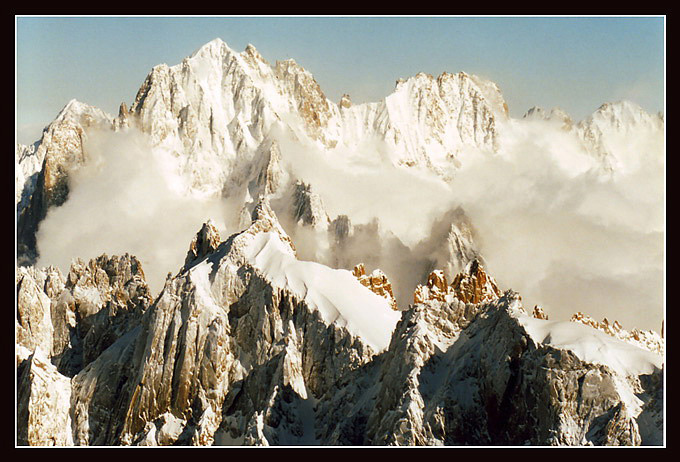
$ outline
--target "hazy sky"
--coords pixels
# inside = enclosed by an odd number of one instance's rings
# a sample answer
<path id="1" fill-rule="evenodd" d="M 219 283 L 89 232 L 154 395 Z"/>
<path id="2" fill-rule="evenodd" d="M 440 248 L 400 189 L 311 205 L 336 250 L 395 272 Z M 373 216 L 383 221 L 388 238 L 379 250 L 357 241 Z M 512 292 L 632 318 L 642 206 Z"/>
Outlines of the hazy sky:
<path id="1" fill-rule="evenodd" d="M 217 36 L 238 52 L 251 42 L 270 63 L 291 57 L 313 74 L 330 100 L 338 101 L 342 93 L 349 93 L 354 103 L 380 100 L 392 91 L 396 80 L 422 72 L 433 74 L 464 71 L 485 77 L 499 84 L 513 117 L 520 117 L 533 105 L 549 108 L 558 105 L 580 121 L 603 103 L 630 99 L 652 113 L 664 110 L 664 68 L 665 25 L 663 17 L 482 17 L 256 17 L 16 17 L 16 118 L 18 142 L 27 144 L 39 139 L 41 129 L 52 121 L 69 100 L 74 98 L 115 115 L 121 102 L 131 103 L 152 66 L 162 63 L 174 65 Z"/>

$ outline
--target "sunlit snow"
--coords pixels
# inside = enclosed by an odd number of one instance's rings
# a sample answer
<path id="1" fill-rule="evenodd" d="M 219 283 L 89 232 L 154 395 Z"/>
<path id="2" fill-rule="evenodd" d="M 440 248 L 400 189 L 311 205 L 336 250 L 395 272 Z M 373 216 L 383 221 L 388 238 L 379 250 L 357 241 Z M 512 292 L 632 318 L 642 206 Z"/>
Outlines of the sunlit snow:
<path id="1" fill-rule="evenodd" d="M 557 348 L 571 350 L 583 361 L 604 365 L 625 375 L 632 375 L 649 374 L 662 367 L 663 360 L 661 356 L 634 346 L 610 336 L 591 327 L 578 323 L 566 321 L 552 321 L 537 319 L 527 316 L 522 316 L 518 319 L 535 342 L 547 344 Z"/>
<path id="2" fill-rule="evenodd" d="M 389 345 L 391 334 L 400 317 L 400 313 L 391 309 L 388 301 L 361 285 L 355 277 L 347 270 L 333 269 L 317 263 L 297 260 L 288 245 L 283 243 L 276 232 L 258 233 L 248 249 L 248 258 L 252 265 L 264 274 L 271 283 L 282 288 L 286 288 L 302 298 L 312 307 L 318 309 L 324 321 L 345 327 L 354 334 L 360 336 L 379 351 L 386 349 Z"/>

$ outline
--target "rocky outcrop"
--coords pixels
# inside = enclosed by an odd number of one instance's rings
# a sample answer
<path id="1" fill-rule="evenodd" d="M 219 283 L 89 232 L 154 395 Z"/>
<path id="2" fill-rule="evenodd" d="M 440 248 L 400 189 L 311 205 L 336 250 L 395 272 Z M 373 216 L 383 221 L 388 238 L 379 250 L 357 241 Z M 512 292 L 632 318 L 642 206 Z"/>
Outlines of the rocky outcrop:
<path id="1" fill-rule="evenodd" d="M 391 284 L 384 273 L 380 269 L 376 269 L 369 275 L 366 274 L 365 264 L 360 263 L 354 267 L 352 273 L 359 281 L 362 285 L 368 288 L 373 292 L 388 300 L 393 310 L 398 310 L 397 303 L 393 293 Z"/>
<path id="2" fill-rule="evenodd" d="M 454 279 L 451 286 L 457 298 L 465 303 L 472 303 L 474 304 L 491 301 L 499 297 L 501 293 L 495 280 L 485 272 L 478 260 L 473 260 L 467 266 L 464 271 L 458 274 Z"/>
<path id="3" fill-rule="evenodd" d="M 74 261 L 67 276 L 63 276 L 58 269 L 51 267 L 42 270 L 34 268 L 17 268 L 17 315 L 16 319 L 17 363 L 23 362 L 31 352 L 39 349 L 56 366 L 60 374 L 72 377 L 126 333 L 136 328 L 144 312 L 150 304 L 152 298 L 139 261 L 130 255 L 108 257 L 104 255 L 86 263 L 78 259 Z"/>
<path id="4" fill-rule="evenodd" d="M 537 319 L 545 320 L 549 319 L 547 314 L 545 312 L 540 305 L 535 305 L 532 312 L 532 316 Z"/>
<path id="5" fill-rule="evenodd" d="M 561 445 L 606 444 L 615 443 L 633 445 L 641 443 L 635 422 L 626 411 L 625 397 L 616 389 L 617 378 L 613 372 L 599 366 L 585 363 L 570 352 L 535 343 L 517 321 L 519 307 L 517 295 L 507 293 L 484 311 L 478 317 L 440 359 L 447 367 L 446 377 L 435 389 L 424 384 L 423 389 L 430 391 L 437 404 L 425 410 L 423 420 L 430 424 L 420 437 L 427 441 L 438 441 L 444 444 Z M 424 383 L 430 382 L 440 374 L 440 369 L 434 366 L 421 378 Z M 625 430 L 618 434 L 607 429 L 617 426 Z"/>
<path id="6" fill-rule="evenodd" d="M 347 94 L 343 94 L 338 104 L 338 106 L 342 109 L 346 109 L 352 106 L 351 97 Z"/>
<path id="7" fill-rule="evenodd" d="M 340 247 L 345 244 L 347 240 L 353 233 L 353 226 L 350 219 L 347 215 L 339 215 L 333 220 L 331 222 L 329 229 L 331 240 L 333 242 Z"/>
<path id="8" fill-rule="evenodd" d="M 78 432 L 72 424 L 80 419 L 83 409 L 73 405 L 72 398 L 78 395 L 83 375 L 87 376 L 93 363 L 102 364 L 101 358 L 111 356 L 116 349 L 111 347 L 138 330 L 142 315 L 150 303 L 151 297 L 139 262 L 133 257 L 127 255 L 120 257 L 102 256 L 89 262 L 75 261 L 66 278 L 55 268 L 50 267 L 43 270 L 32 268 L 17 268 L 17 320 L 18 405 L 19 444 L 36 445 L 68 445 L 79 444 Z M 117 371 L 130 367 L 130 361 L 124 360 L 116 367 L 110 362 L 100 369 L 101 374 L 87 391 L 102 407 L 92 414 L 112 419 L 110 409 L 117 409 L 123 380 L 114 380 Z M 85 425 L 96 431 L 99 421 L 86 417 Z"/>
<path id="9" fill-rule="evenodd" d="M 435 270 L 429 274 L 426 285 L 418 285 L 414 292 L 413 301 L 416 305 L 424 302 L 434 300 L 443 302 L 450 301 L 454 294 L 452 289 L 448 284 L 445 274 L 440 270 Z"/>
<path id="10" fill-rule="evenodd" d="M 92 260 L 87 264 L 77 259 L 72 265 L 65 283 L 65 293 L 60 294 L 55 311 L 68 310 L 69 305 L 74 306 L 76 325 L 73 331 L 69 332 L 70 346 L 53 359 L 58 364 L 59 370 L 70 376 L 79 371 L 97 358 L 120 338 L 137 327 L 142 316 L 152 302 L 152 296 L 145 279 L 141 264 L 135 257 L 127 254 L 121 257 L 104 255 Z"/>
<path id="11" fill-rule="evenodd" d="M 18 445 L 41 446 L 70 446 L 74 444 L 71 429 L 70 403 L 71 393 L 71 380 L 58 372 L 56 367 L 50 363 L 49 358 L 39 346 L 21 365 L 17 373 L 18 380 L 17 387 L 17 441 Z"/>
<path id="12" fill-rule="evenodd" d="M 327 134 L 329 126 L 337 116 L 338 110 L 337 106 L 328 100 L 318 84 L 311 74 L 300 66 L 293 59 L 283 61 L 277 61 L 274 70 L 274 74 L 279 81 L 289 97 L 290 103 L 293 107 L 293 112 L 298 114 L 305 123 L 307 131 L 311 138 L 322 142 L 327 148 L 332 149 L 338 144 L 335 133 Z"/>
<path id="13" fill-rule="evenodd" d="M 297 181 L 294 186 L 293 193 L 293 217 L 298 224 L 308 225 L 316 229 L 327 230 L 330 224 L 330 220 L 326 212 L 322 201 L 319 195 L 315 193 L 311 190 L 311 185 L 305 183 L 301 181 Z"/>
<path id="14" fill-rule="evenodd" d="M 39 348 L 44 352 L 52 353 L 53 335 L 53 327 L 51 317 L 51 299 L 45 292 L 45 286 L 46 272 L 51 273 L 58 270 L 49 267 L 45 272 L 30 268 L 18 267 L 16 271 L 16 297 L 17 301 L 15 323 L 16 359 L 17 365 L 30 356 L 32 352 Z M 70 323 L 75 324 L 74 319 Z M 63 275 L 60 279 L 63 281 Z"/>
<path id="15" fill-rule="evenodd" d="M 184 268 L 186 269 L 192 266 L 196 262 L 202 259 L 211 253 L 215 252 L 221 241 L 219 233 L 213 222 L 210 219 L 208 222 L 204 223 L 201 229 L 194 238 L 191 243 L 185 259 Z"/>
<path id="16" fill-rule="evenodd" d="M 42 167 L 44 152 L 35 150 L 39 146 L 39 142 L 29 146 L 16 143 L 15 148 L 15 201 L 17 216 L 18 219 L 22 210 L 27 206 L 36 185 L 38 175 Z"/>
<path id="17" fill-rule="evenodd" d="M 478 259 L 469 262 L 464 270 L 455 276 L 453 282 L 449 285 L 442 269 L 431 272 L 425 285 L 418 285 L 414 292 L 414 304 L 423 303 L 428 301 L 451 302 L 454 297 L 463 303 L 472 304 L 477 304 L 492 301 L 498 298 L 501 293 L 495 280 L 485 272 Z"/>
<path id="18" fill-rule="evenodd" d="M 614 320 L 611 324 L 606 318 L 599 322 L 588 315 L 581 312 L 576 312 L 569 320 L 575 322 L 589 326 L 618 339 L 663 356 L 665 351 L 665 342 L 663 336 L 654 331 L 648 330 L 634 329 L 630 331 L 625 330 L 618 321 Z"/>
<path id="19" fill-rule="evenodd" d="M 278 143 L 274 140 L 264 146 L 265 152 L 262 158 L 262 163 L 254 183 L 259 192 L 253 197 L 270 196 L 278 192 L 285 181 L 286 173 L 283 171 L 281 153 Z"/>

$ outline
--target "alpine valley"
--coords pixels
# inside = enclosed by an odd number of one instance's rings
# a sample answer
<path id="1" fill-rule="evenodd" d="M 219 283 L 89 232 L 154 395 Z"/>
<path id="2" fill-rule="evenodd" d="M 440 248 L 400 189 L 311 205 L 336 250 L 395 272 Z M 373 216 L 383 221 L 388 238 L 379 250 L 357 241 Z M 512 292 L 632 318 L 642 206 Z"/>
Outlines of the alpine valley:
<path id="1" fill-rule="evenodd" d="M 328 99 L 312 75 L 292 59 L 269 64 L 251 44 L 238 53 L 217 38 L 174 66 L 154 66 L 130 105 L 122 104 L 117 116 L 72 99 L 32 146 L 15 146 L 16 264 L 16 444 L 36 446 L 203 445 L 429 445 L 534 446 L 665 445 L 663 302 L 663 215 L 654 214 L 665 193 L 652 185 L 641 206 L 632 192 L 651 175 L 663 179 L 665 156 L 664 118 L 627 101 L 607 103 L 579 122 L 560 109 L 531 108 L 521 120 L 512 118 L 499 87 L 489 80 L 462 72 L 435 77 L 422 73 L 397 82 L 392 93 L 379 102 L 354 104 L 346 94 L 337 103 Z M 585 254 L 572 250 L 583 233 L 615 229 L 616 258 L 598 259 L 602 246 Z M 538 274 L 557 274 L 540 288 L 516 281 L 539 281 Z M 615 298 L 630 286 L 652 296 Z M 624 298 L 639 306 L 642 316 L 621 307 Z M 510 255 L 525 232 L 532 244 Z M 580 190 L 595 190 L 592 200 L 577 201 Z M 542 257 L 555 251 L 562 256 L 551 266 Z M 625 220 L 630 208 L 640 211 L 640 220 Z M 624 242 L 638 243 L 639 255 L 627 251 Z M 573 289 L 576 280 L 589 282 L 588 289 Z M 561 218 L 552 230 L 544 216 Z M 608 289 L 614 276 L 626 282 Z M 595 305 L 575 303 L 578 294 Z"/>

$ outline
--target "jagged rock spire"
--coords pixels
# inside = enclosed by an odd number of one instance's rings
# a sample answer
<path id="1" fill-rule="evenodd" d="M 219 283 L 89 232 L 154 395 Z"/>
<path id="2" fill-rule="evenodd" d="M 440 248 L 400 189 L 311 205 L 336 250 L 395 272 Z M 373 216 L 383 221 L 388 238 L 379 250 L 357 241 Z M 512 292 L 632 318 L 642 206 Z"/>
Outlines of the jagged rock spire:
<path id="1" fill-rule="evenodd" d="M 466 303 L 479 303 L 491 301 L 501 296 L 501 293 L 495 280 L 485 272 L 479 260 L 475 259 L 468 264 L 464 271 L 457 275 L 451 285 L 455 294 L 456 298 Z"/>
<path id="2" fill-rule="evenodd" d="M 435 270 L 431 272 L 425 285 L 418 285 L 414 292 L 414 303 L 417 304 L 435 300 L 443 302 L 450 302 L 454 297 L 464 303 L 476 304 L 493 301 L 502 295 L 495 280 L 485 272 L 478 259 L 474 259 L 467 264 L 466 269 L 455 276 L 453 282 L 449 285 L 443 270 Z"/>
<path id="3" fill-rule="evenodd" d="M 319 195 L 313 192 L 310 185 L 298 180 L 294 186 L 293 196 L 294 218 L 298 223 L 311 226 L 314 228 L 324 229 L 328 229 L 331 222 L 326 212 L 322 201 Z"/>
<path id="4" fill-rule="evenodd" d="M 253 235 L 262 232 L 266 232 L 273 231 L 278 233 L 281 240 L 289 245 L 293 253 L 296 254 L 296 249 L 294 244 L 281 225 L 276 215 L 272 209 L 269 200 L 268 196 L 262 196 L 253 210 L 251 214 L 252 224 L 242 233 L 245 235 Z"/>
<path id="5" fill-rule="evenodd" d="M 360 263 L 354 267 L 352 273 L 359 281 L 362 285 L 368 288 L 373 292 L 388 300 L 393 310 L 397 311 L 398 309 L 397 303 L 393 293 L 391 284 L 382 270 L 376 269 L 369 275 L 366 274 L 365 264 Z"/>
<path id="6" fill-rule="evenodd" d="M 194 264 L 195 262 L 214 252 L 221 242 L 219 232 L 210 218 L 208 221 L 204 223 L 191 242 L 190 247 L 185 258 L 184 268 L 188 268 Z"/>
<path id="7" fill-rule="evenodd" d="M 435 300 L 443 302 L 450 301 L 450 297 L 454 294 L 451 288 L 447 283 L 446 277 L 443 271 L 439 270 L 434 270 L 429 275 L 426 284 L 417 286 L 414 292 L 414 303 L 417 304 Z"/>

